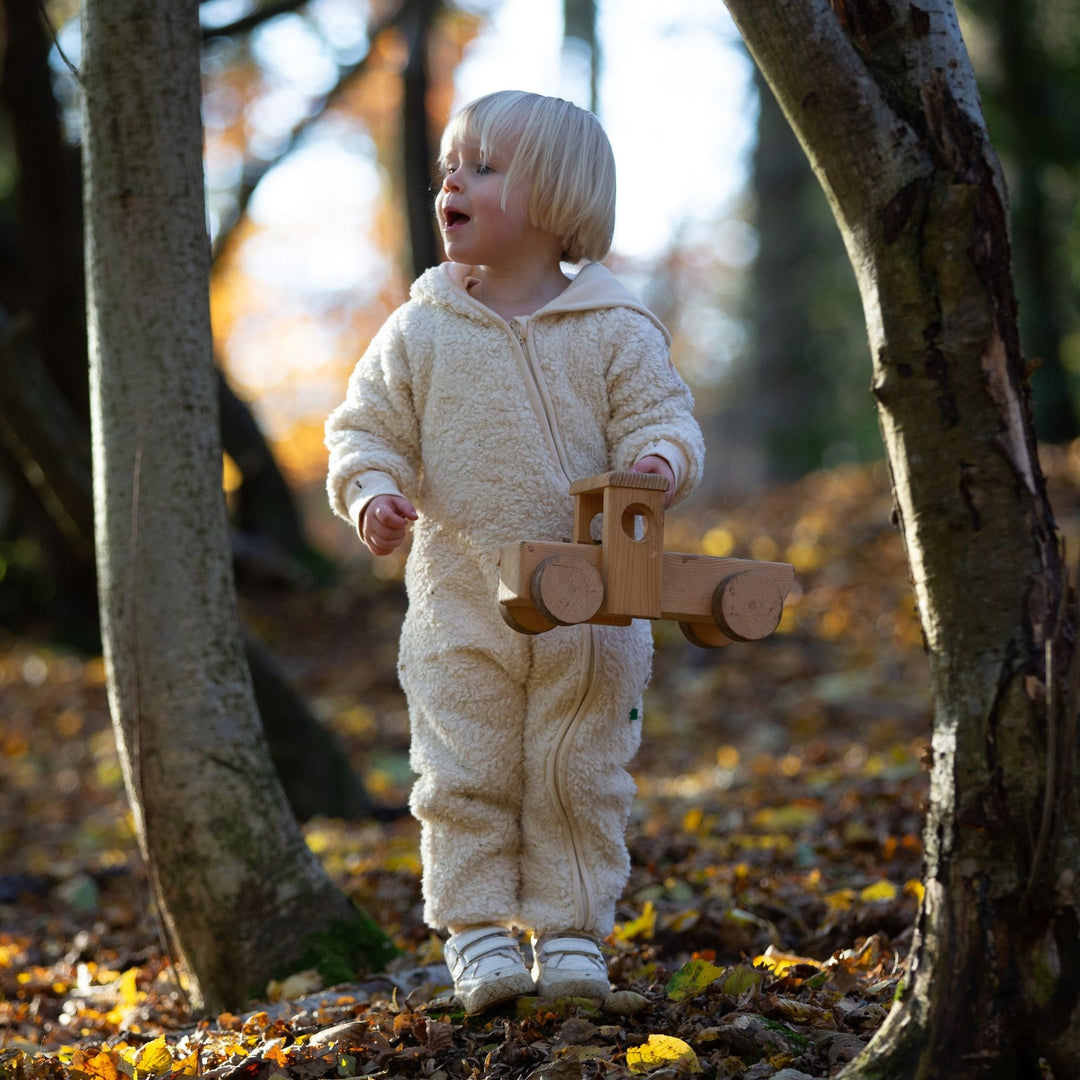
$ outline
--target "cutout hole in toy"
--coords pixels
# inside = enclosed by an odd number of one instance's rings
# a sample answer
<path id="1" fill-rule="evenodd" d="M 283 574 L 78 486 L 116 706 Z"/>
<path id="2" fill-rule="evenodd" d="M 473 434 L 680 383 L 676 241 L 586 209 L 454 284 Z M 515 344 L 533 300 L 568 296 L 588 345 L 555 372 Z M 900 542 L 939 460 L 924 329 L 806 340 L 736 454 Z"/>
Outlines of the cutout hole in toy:
<path id="1" fill-rule="evenodd" d="M 640 542 L 648 538 L 654 525 L 654 514 L 650 508 L 639 502 L 626 507 L 622 513 L 621 524 L 623 533 L 632 540 Z"/>

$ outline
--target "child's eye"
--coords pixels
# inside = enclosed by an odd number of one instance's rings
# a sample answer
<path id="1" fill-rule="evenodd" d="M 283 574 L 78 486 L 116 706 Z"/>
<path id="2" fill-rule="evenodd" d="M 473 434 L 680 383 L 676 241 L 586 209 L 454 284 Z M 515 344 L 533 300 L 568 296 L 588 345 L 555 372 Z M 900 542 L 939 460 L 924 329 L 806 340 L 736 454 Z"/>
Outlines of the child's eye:
<path id="1" fill-rule="evenodd" d="M 476 171 L 478 175 L 486 175 L 495 171 L 493 166 L 486 162 L 479 162 L 476 167 Z"/>

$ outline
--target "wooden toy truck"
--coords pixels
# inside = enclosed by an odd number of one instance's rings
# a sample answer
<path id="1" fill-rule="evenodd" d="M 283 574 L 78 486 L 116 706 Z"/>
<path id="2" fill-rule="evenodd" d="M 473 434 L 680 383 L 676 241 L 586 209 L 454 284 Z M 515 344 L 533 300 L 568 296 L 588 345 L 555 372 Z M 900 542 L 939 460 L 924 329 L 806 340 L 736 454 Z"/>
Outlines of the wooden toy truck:
<path id="1" fill-rule="evenodd" d="M 795 574 L 790 564 L 665 552 L 663 548 L 664 495 L 668 485 L 664 477 L 628 471 L 614 471 L 577 481 L 568 489 L 574 500 L 573 542 L 523 541 L 501 546 L 499 603 L 504 619 L 513 629 L 526 634 L 542 633 L 557 626 L 584 623 L 626 625 L 634 618 L 677 620 L 685 636 L 697 646 L 713 647 L 765 638 L 776 629 Z M 600 542 L 593 540 L 591 526 L 598 513 L 602 515 Z"/>

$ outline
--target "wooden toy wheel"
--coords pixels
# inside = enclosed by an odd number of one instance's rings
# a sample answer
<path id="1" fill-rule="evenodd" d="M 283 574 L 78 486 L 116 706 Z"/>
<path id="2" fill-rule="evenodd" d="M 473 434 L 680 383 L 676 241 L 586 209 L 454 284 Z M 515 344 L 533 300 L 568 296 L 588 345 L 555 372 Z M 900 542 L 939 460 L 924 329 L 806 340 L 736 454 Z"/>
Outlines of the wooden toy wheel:
<path id="1" fill-rule="evenodd" d="M 720 631 L 735 641 L 753 641 L 762 639 L 773 633 L 779 624 L 783 608 L 783 597 L 777 585 L 766 575 L 758 571 L 748 570 L 730 575 L 719 584 L 713 594 L 712 606 L 713 614 Z"/>
<path id="2" fill-rule="evenodd" d="M 556 624 L 546 619 L 539 613 L 528 607 L 517 607 L 511 608 L 505 604 L 499 604 L 500 612 L 505 623 L 512 629 L 519 633 L 530 635 L 543 633 L 554 628 Z"/>
<path id="3" fill-rule="evenodd" d="M 583 559 L 573 554 L 558 554 L 543 560 L 534 571 L 530 581 L 531 597 L 541 615 L 555 624 L 572 625 L 585 622 L 598 612 L 604 597 L 604 587 L 599 571 Z"/>
<path id="4" fill-rule="evenodd" d="M 681 621 L 678 626 L 688 641 L 697 646 L 704 648 L 717 648 L 731 644 L 733 640 L 712 623 Z"/>

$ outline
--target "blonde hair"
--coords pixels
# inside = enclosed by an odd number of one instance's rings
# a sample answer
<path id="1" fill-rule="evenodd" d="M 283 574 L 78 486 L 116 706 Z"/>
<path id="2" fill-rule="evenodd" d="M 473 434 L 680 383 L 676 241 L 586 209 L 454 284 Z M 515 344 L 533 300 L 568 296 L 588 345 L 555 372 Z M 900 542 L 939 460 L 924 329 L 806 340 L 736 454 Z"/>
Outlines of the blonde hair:
<path id="1" fill-rule="evenodd" d="M 501 91 L 481 97 L 464 106 L 451 120 L 441 139 L 440 162 L 444 167 L 454 143 L 476 142 L 482 160 L 517 141 L 504 178 L 503 206 L 509 190 L 521 180 L 529 185 L 528 217 L 532 224 L 560 238 L 565 261 L 602 260 L 610 250 L 614 228 L 615 200 L 615 164 L 609 140 L 595 115 L 565 100 L 519 91 Z"/>

